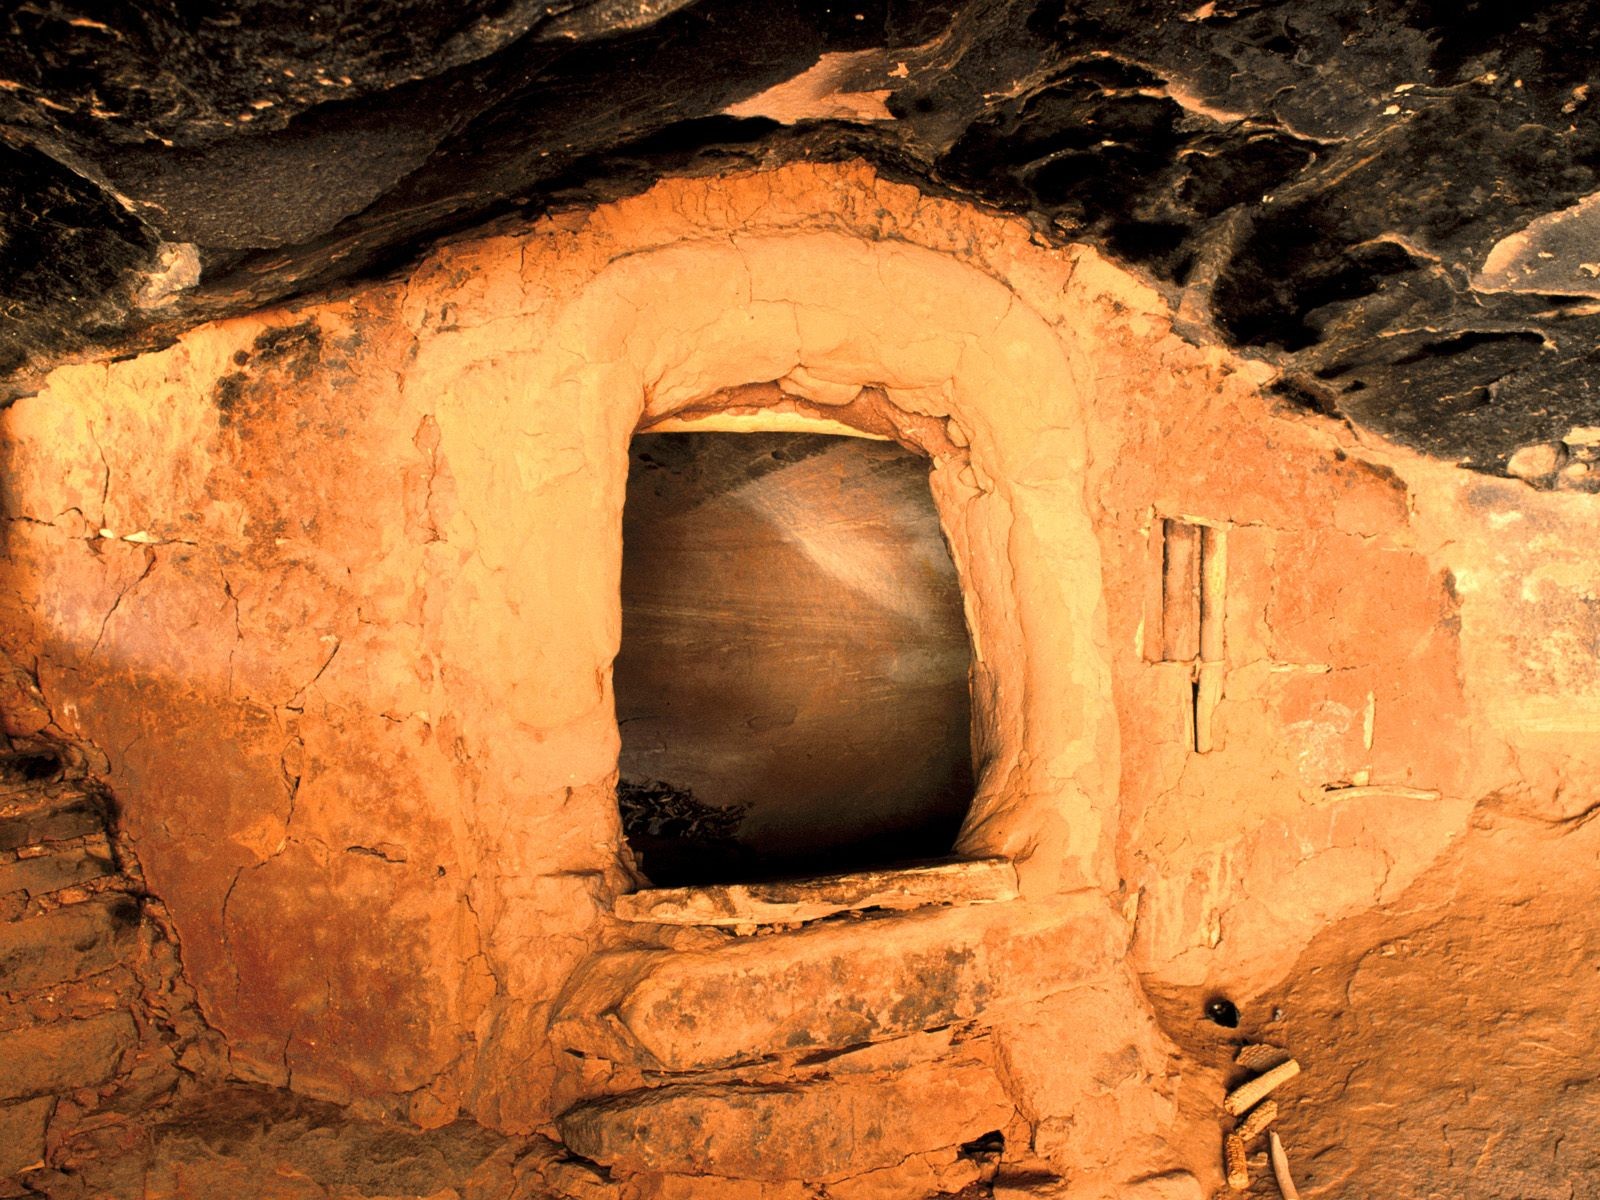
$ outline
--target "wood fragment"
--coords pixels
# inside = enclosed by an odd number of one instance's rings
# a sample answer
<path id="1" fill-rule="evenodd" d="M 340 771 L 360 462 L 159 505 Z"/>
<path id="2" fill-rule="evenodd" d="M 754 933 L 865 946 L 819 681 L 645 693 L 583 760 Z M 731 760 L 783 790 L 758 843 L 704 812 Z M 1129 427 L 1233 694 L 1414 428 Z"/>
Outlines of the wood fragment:
<path id="1" fill-rule="evenodd" d="M 1298 1074 L 1300 1070 L 1298 1062 L 1292 1058 L 1287 1061 L 1240 1086 L 1226 1096 L 1224 1106 L 1228 1113 L 1236 1116 L 1249 1110 L 1279 1085 Z"/>
<path id="2" fill-rule="evenodd" d="M 1239 1065 L 1251 1071 L 1264 1071 L 1279 1065 L 1291 1057 L 1288 1051 L 1280 1047 L 1264 1043 L 1252 1043 L 1244 1046 L 1237 1052 L 1235 1061 Z"/>
<path id="3" fill-rule="evenodd" d="M 1192 662 L 1199 656 L 1201 535 L 1199 527 L 1181 520 L 1169 518 L 1163 521 L 1162 622 L 1163 660 L 1174 662 Z"/>
<path id="4" fill-rule="evenodd" d="M 1269 1155 L 1275 1180 L 1283 1200 L 1300 1200 L 1299 1194 L 1291 1177 L 1287 1158 L 1277 1133 L 1274 1131 L 1269 1134 Z"/>
<path id="5" fill-rule="evenodd" d="M 1235 1191 L 1246 1191 L 1249 1186 L 1249 1176 L 1244 1142 L 1235 1134 L 1229 1134 L 1224 1138 L 1225 1162 L 1228 1186 Z"/>
<path id="6" fill-rule="evenodd" d="M 1225 665 L 1219 662 L 1208 662 L 1197 665 L 1194 689 L 1194 746 L 1197 753 L 1210 753 L 1214 748 L 1213 726 L 1215 714 L 1223 692 Z"/>
<path id="7" fill-rule="evenodd" d="M 1201 526 L 1201 562 L 1199 651 L 1202 664 L 1220 664 L 1224 661 L 1225 643 L 1224 629 L 1226 584 L 1226 530 L 1216 526 Z"/>
<path id="8" fill-rule="evenodd" d="M 1441 792 L 1431 789 L 1424 789 L 1394 784 L 1363 784 L 1348 786 L 1328 786 L 1323 788 L 1323 799 L 1328 800 L 1348 800 L 1378 798 L 1392 798 L 1428 801 L 1441 799 Z"/>
<path id="9" fill-rule="evenodd" d="M 1249 1112 L 1242 1123 L 1234 1131 L 1236 1136 L 1247 1145 L 1261 1135 L 1276 1118 L 1278 1109 L 1276 1101 L 1267 1100 Z"/>

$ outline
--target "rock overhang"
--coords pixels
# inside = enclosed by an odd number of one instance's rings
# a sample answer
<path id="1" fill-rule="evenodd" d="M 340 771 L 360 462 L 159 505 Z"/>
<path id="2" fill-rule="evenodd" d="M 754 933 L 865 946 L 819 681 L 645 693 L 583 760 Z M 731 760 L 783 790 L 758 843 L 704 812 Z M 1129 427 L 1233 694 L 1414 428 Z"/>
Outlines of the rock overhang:
<path id="1" fill-rule="evenodd" d="M 1046 241 L 1094 243 L 1163 290 L 1195 339 L 1216 339 L 1276 365 L 1287 401 L 1332 412 L 1444 460 L 1501 473 L 1521 447 L 1559 445 L 1569 429 L 1600 423 L 1587 351 L 1598 318 L 1579 297 L 1587 255 L 1570 237 L 1509 287 L 1495 281 L 1496 248 L 1535 223 L 1563 220 L 1598 190 L 1589 79 L 1596 32 L 1577 0 L 1524 12 L 1439 15 L 1424 5 L 1357 14 L 1306 0 L 1265 9 L 1177 6 L 1154 16 L 1115 4 L 746 6 L 730 3 L 516 6 L 511 11 L 372 2 L 327 25 L 264 9 L 234 24 L 109 16 L 91 5 L 13 19 L 0 95 L 15 202 L 1 274 L 13 303 L 3 366 L 10 396 L 33 391 L 49 364 L 162 342 L 197 322 L 389 272 L 441 238 L 484 223 L 635 192 L 667 174 L 708 173 L 796 159 L 862 157 L 928 190 L 1027 215 Z M 1528 476 L 1538 486 L 1578 486 L 1555 472 Z"/>

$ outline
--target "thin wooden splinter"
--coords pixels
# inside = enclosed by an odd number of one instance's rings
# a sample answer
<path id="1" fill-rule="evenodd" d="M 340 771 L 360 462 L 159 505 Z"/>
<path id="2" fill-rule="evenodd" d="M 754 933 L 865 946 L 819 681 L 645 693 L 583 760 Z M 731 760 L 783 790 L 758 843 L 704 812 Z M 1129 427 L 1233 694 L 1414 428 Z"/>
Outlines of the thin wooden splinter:
<path id="1" fill-rule="evenodd" d="M 1249 1178 L 1245 1144 L 1237 1134 L 1228 1134 L 1224 1141 L 1226 1174 L 1229 1188 L 1236 1191 L 1248 1190 Z"/>
<path id="2" fill-rule="evenodd" d="M 1299 1073 L 1300 1067 L 1296 1060 L 1291 1059 L 1243 1084 L 1227 1095 L 1224 1102 L 1225 1110 L 1231 1115 L 1237 1116 L 1250 1109 L 1278 1086 Z"/>
<path id="3" fill-rule="evenodd" d="M 1291 1177 L 1287 1158 L 1277 1133 L 1274 1131 L 1269 1134 L 1269 1155 L 1275 1180 L 1283 1200 L 1300 1200 L 1299 1194 Z"/>

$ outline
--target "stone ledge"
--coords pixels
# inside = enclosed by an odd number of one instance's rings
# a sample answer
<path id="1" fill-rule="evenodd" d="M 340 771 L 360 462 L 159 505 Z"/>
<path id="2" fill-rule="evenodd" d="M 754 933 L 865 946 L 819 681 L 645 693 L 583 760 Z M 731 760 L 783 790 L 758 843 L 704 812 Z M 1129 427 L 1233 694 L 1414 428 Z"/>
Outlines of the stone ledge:
<path id="1" fill-rule="evenodd" d="M 873 908 L 900 911 L 940 905 L 964 905 L 1015 900 L 1018 894 L 1016 872 L 1010 861 L 999 857 L 931 863 L 897 869 L 868 871 L 775 882 L 650 889 L 618 897 L 612 910 L 619 919 L 640 923 L 738 928 L 748 926 L 809 922 L 844 912 Z"/>
<path id="2" fill-rule="evenodd" d="M 1101 977 L 1122 959 L 1125 933 L 1100 893 L 1085 892 L 1052 899 L 1048 906 L 1018 903 L 946 909 L 839 924 L 830 923 L 760 938 L 732 939 L 712 950 L 620 952 L 598 956 L 580 973 L 552 1025 L 555 1045 L 579 1055 L 679 1072 L 732 1066 L 790 1052 L 843 1049 L 977 1018 L 997 999 L 1022 1001 Z"/>
<path id="3" fill-rule="evenodd" d="M 557 1119 L 562 1139 L 574 1152 L 612 1168 L 766 1181 L 802 1180 L 821 1183 L 891 1166 L 912 1155 L 954 1146 L 1005 1126 L 1015 1114 L 1013 1106 L 989 1067 L 974 1061 L 938 1061 L 887 1077 L 815 1082 L 803 1085 L 677 1085 L 581 1104 Z"/>

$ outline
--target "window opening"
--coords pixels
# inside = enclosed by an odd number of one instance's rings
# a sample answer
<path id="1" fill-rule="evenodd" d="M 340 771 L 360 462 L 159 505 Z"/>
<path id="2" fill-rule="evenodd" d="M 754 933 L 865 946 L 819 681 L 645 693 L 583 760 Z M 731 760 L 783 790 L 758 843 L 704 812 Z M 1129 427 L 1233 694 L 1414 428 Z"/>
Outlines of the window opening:
<path id="1" fill-rule="evenodd" d="M 835 435 L 782 433 L 659 433 L 634 437 L 623 525 L 622 641 L 614 675 L 621 744 L 618 796 L 626 835 L 646 874 L 656 886 L 684 886 L 826 874 L 914 862 L 949 854 L 973 793 L 968 675 L 972 659 L 957 578 L 929 490 L 927 459 L 892 443 Z"/>

